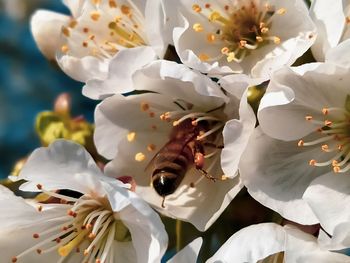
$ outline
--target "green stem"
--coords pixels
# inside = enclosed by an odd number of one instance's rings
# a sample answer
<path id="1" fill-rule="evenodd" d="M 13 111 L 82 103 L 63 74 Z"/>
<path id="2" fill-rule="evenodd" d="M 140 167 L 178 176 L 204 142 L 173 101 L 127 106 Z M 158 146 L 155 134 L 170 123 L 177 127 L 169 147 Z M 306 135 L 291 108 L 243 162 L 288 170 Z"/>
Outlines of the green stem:
<path id="1" fill-rule="evenodd" d="M 176 250 L 177 252 L 180 251 L 181 247 L 182 240 L 181 235 L 182 225 L 182 221 L 180 220 L 176 220 Z"/>

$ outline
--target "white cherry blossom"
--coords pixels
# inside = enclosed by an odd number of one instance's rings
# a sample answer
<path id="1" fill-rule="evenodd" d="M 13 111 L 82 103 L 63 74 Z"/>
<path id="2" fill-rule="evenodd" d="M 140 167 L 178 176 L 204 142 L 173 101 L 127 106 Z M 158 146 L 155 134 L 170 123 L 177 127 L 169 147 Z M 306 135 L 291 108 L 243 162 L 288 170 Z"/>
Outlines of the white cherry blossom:
<path id="1" fill-rule="evenodd" d="M 157 58 L 163 56 L 169 42 L 162 34 L 166 34 L 162 19 L 162 7 L 160 1 L 156 0 L 145 1 L 141 0 L 90 0 L 72 1 L 65 1 L 71 12 L 71 17 L 46 10 L 38 10 L 31 19 L 31 27 L 33 35 L 40 49 L 47 56 L 51 59 L 55 57 L 63 71 L 71 77 L 79 81 L 86 82 L 90 80 L 103 80 L 108 77 L 108 71 L 119 66 L 114 65 L 110 70 L 108 64 L 113 63 L 118 65 L 118 61 L 133 60 L 129 64 L 129 71 L 124 70 L 124 77 L 132 73 L 133 69 L 140 67 Z M 107 91 L 96 91 L 90 87 L 85 87 L 83 94 L 96 100 L 106 95 Z"/>
<path id="2" fill-rule="evenodd" d="M 60 140 L 53 143 L 47 148 L 39 148 L 31 155 L 20 174 L 18 179 L 24 179 L 28 182 L 21 185 L 20 189 L 26 191 L 38 191 L 46 194 L 51 197 L 52 202 L 38 203 L 34 207 L 26 203 L 22 198 L 11 196 L 4 198 L 1 193 L 0 200 L 2 211 L 0 219 L 2 225 L 0 243 L 1 257 L 4 262 L 111 262 L 119 261 L 124 262 L 159 262 L 167 247 L 167 235 L 159 216 L 142 200 L 134 193 L 128 190 L 129 186 L 116 179 L 104 176 L 88 153 L 80 145 L 66 141 Z M 75 195 L 68 194 L 66 190 L 74 191 Z M 61 189 L 66 191 L 55 191 Z"/>
<path id="3" fill-rule="evenodd" d="M 231 0 L 206 1 L 182 0 L 179 8 L 181 25 L 175 28 L 173 33 L 175 47 L 183 63 L 202 72 L 217 75 L 237 73 L 243 73 L 254 79 L 267 80 L 272 72 L 283 65 L 290 65 L 311 46 L 316 36 L 315 28 L 310 18 L 304 1 L 299 0 L 285 1 L 277 1 L 273 0 L 265 1 L 256 0 L 248 1 Z"/>
<path id="4" fill-rule="evenodd" d="M 348 86 L 349 80 L 349 69 L 339 67 L 329 63 L 325 64 L 316 63 L 314 64 L 307 64 L 297 68 L 283 68 L 274 74 L 259 107 L 258 116 L 260 127 L 254 133 L 243 157 L 240 168 L 241 176 L 251 195 L 261 203 L 280 213 L 283 217 L 302 224 L 312 224 L 319 223 L 313 209 L 303 198 L 304 193 L 316 178 L 325 174 L 347 177 L 350 169 L 349 122 L 349 110 L 350 90 Z M 342 193 L 339 188 L 335 188 L 334 193 Z"/>
<path id="5" fill-rule="evenodd" d="M 95 117 L 96 124 L 95 143 L 100 154 L 113 161 L 107 165 L 106 171 L 119 174 L 132 175 L 137 183 L 136 192 L 163 214 L 190 222 L 202 231 L 208 228 L 218 217 L 242 187 L 237 172 L 239 159 L 255 126 L 255 117 L 245 98 L 240 101 L 238 97 L 231 96 L 230 98 L 223 93 L 218 85 L 209 78 L 182 65 L 167 61 L 155 61 L 133 75 L 133 89 L 142 94 L 126 96 L 116 95 L 106 99 L 97 106 Z M 165 166 L 164 170 L 173 169 L 168 177 L 162 179 L 156 171 L 161 170 L 159 162 Z M 139 171 L 132 174 L 133 169 Z M 196 161 L 203 162 L 198 164 L 198 170 Z M 164 184 L 168 187 L 157 186 Z M 235 178 L 228 180 L 220 180 L 222 179 Z"/>

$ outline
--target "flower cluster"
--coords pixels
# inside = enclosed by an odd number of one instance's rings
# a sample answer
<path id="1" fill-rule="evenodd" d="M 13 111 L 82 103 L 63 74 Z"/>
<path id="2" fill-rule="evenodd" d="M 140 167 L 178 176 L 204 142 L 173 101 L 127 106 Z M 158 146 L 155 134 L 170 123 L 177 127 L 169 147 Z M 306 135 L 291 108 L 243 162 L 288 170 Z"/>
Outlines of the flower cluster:
<path id="1" fill-rule="evenodd" d="M 350 247 L 350 95 L 349 2 L 313 0 L 309 12 L 307 2 L 302 0 L 206 0 L 63 0 L 72 14 L 64 15 L 40 9 L 32 16 L 31 25 L 33 36 L 44 55 L 55 61 L 68 76 L 84 83 L 82 94 L 90 98 L 101 100 L 95 109 L 94 126 L 71 118 L 67 109 L 57 106 L 54 112 L 43 115 L 45 127 L 39 129 L 44 146 L 34 151 L 17 176 L 10 176 L 10 180 L 23 182 L 19 190 L 37 193 L 35 199 L 22 199 L 5 188 L 0 188 L 0 200 L 2 204 L 0 249 L 3 262 L 91 262 L 102 263 L 123 262 L 156 263 L 162 260 L 168 245 L 168 235 L 158 212 L 165 221 L 169 218 L 190 223 L 199 231 L 205 232 L 216 222 L 233 200 L 246 190 L 256 201 L 276 212 L 272 222 L 253 225 L 241 229 L 225 242 L 215 254 L 203 259 L 209 262 L 350 262 L 350 258 L 342 250 Z M 196 262 L 202 243 L 199 237 L 167 262 Z M 265 93 L 262 98 L 253 92 Z"/>

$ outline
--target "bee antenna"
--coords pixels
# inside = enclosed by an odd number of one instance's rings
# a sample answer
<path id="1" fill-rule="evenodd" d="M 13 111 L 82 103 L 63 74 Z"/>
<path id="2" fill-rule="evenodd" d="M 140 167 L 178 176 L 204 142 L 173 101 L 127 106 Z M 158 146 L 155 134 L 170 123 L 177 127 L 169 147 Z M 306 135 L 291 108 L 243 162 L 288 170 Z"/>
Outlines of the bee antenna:
<path id="1" fill-rule="evenodd" d="M 163 198 L 161 206 L 163 208 L 165 208 L 165 204 L 164 206 L 165 200 L 165 196 L 163 196 Z"/>

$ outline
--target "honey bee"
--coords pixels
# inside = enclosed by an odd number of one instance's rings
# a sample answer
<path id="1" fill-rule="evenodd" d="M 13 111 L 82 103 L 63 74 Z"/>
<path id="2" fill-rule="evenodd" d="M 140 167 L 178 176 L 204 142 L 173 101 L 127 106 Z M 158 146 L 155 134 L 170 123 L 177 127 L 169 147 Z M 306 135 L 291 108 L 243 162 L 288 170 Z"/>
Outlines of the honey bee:
<path id="1" fill-rule="evenodd" d="M 194 165 L 196 169 L 200 171 L 205 176 L 213 181 L 217 180 L 203 169 L 204 165 L 205 153 L 204 148 L 207 144 L 214 145 L 206 140 L 198 140 L 198 136 L 208 131 L 209 127 L 209 122 L 199 122 L 194 125 L 192 119 L 187 119 L 174 127 L 170 133 L 169 140 L 165 145 L 153 158 L 147 167 L 153 165 L 153 170 L 151 176 L 151 184 L 158 194 L 163 197 L 162 207 L 164 207 L 164 201 L 166 196 L 174 193 L 178 186 L 179 186 L 188 170 Z"/>

